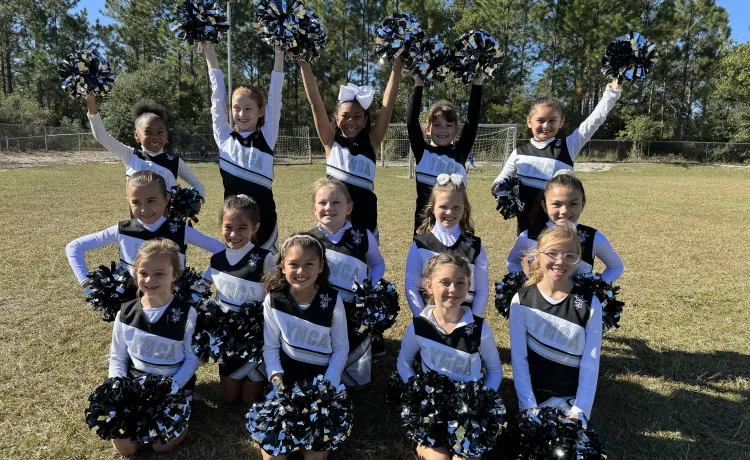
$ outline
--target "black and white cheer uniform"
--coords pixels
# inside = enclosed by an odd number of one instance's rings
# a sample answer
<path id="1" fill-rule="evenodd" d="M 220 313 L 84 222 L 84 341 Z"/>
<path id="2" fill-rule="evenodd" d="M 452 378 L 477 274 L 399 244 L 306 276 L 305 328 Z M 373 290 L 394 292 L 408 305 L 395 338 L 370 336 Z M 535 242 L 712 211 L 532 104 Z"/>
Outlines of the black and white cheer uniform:
<path id="1" fill-rule="evenodd" d="M 248 132 L 234 132 L 230 126 L 226 112 L 226 94 L 223 73 L 220 69 L 210 69 L 209 73 L 212 89 L 212 104 L 211 109 L 214 138 L 219 149 L 219 165 L 224 187 L 224 197 L 241 194 L 245 194 L 255 199 L 260 209 L 260 227 L 256 235 L 258 245 L 275 253 L 278 252 L 278 231 L 276 207 L 272 189 L 274 174 L 274 148 L 277 138 L 282 103 L 281 98 L 284 79 L 284 72 L 272 72 L 267 102 L 265 109 L 265 123 L 259 130 Z"/>
<path id="2" fill-rule="evenodd" d="M 335 289 L 328 287 L 319 289 L 309 304 L 298 304 L 287 287 L 281 291 L 268 294 L 264 301 L 264 339 L 263 356 L 269 378 L 278 373 L 283 373 L 284 385 L 289 386 L 300 381 L 313 378 L 321 374 L 335 386 L 340 385 L 342 372 L 347 360 L 348 350 L 346 315 L 342 300 Z"/>
<path id="3" fill-rule="evenodd" d="M 238 311 L 244 303 L 253 302 L 263 302 L 266 292 L 261 279 L 264 273 L 275 268 L 275 260 L 270 251 L 256 246 L 250 241 L 244 247 L 237 249 L 227 248 L 211 257 L 209 269 L 204 273 L 204 277 L 215 285 L 216 297 L 223 311 Z M 220 375 L 238 380 L 246 377 L 253 381 L 260 382 L 266 380 L 265 367 L 262 363 L 249 363 L 237 355 L 236 359 L 225 360 L 219 366 Z"/>
<path id="4" fill-rule="evenodd" d="M 345 137 L 337 130 L 334 138 L 334 142 L 326 158 L 326 169 L 328 178 L 335 178 L 341 181 L 346 185 L 354 205 L 349 219 L 354 227 L 363 227 L 372 232 L 378 239 L 377 198 L 374 192 L 374 184 L 376 169 L 376 163 L 375 151 L 368 136 L 359 136 L 362 140 L 358 142 Z"/>
<path id="5" fill-rule="evenodd" d="M 607 238 L 595 229 L 575 222 L 582 250 L 582 256 L 576 270 L 576 274 L 592 273 L 596 257 L 606 266 L 601 275 L 604 281 L 611 283 L 618 279 L 624 271 L 623 263 L 619 255 L 615 252 Z M 510 272 L 519 272 L 523 271 L 522 261 L 524 256 L 527 252 L 536 248 L 539 231 L 526 230 L 519 235 L 515 244 L 508 256 L 506 262 Z M 550 227 L 555 224 L 549 220 L 545 227 Z"/>
<path id="6" fill-rule="evenodd" d="M 192 350 L 192 340 L 197 319 L 197 311 L 192 307 L 175 296 L 172 301 L 158 308 L 143 308 L 140 299 L 125 303 L 117 314 L 114 322 L 109 362 L 108 377 L 140 376 L 146 374 L 161 376 L 170 376 L 188 393 L 192 392 L 195 382 L 195 373 L 201 363 Z"/>
<path id="7" fill-rule="evenodd" d="M 428 260 L 440 253 L 454 251 L 463 255 L 468 259 L 471 272 L 471 284 L 464 304 L 471 307 L 473 314 L 482 317 L 484 313 L 489 295 L 489 283 L 488 262 L 486 252 L 479 238 L 475 236 L 463 234 L 459 224 L 449 229 L 436 222 L 430 232 L 416 235 L 407 257 L 405 280 L 406 297 L 413 316 L 418 317 L 425 306 L 421 291 L 424 267 Z"/>
<path id="8" fill-rule="evenodd" d="M 183 269 L 185 265 L 185 255 L 188 245 L 197 246 L 214 254 L 223 250 L 224 246 L 221 242 L 201 233 L 193 228 L 186 226 L 184 222 L 171 221 L 162 216 L 152 224 L 145 224 L 137 219 L 121 221 L 117 224 L 102 231 L 84 236 L 71 241 L 66 247 L 66 254 L 70 265 L 81 286 L 89 281 L 87 277 L 89 271 L 85 262 L 85 252 L 110 244 L 119 246 L 120 262 L 128 267 L 129 271 L 133 274 L 135 260 L 139 247 L 145 242 L 153 239 L 164 238 L 174 241 L 180 248 L 180 258 Z"/>
<path id="9" fill-rule="evenodd" d="M 308 232 L 318 238 L 324 246 L 330 271 L 329 282 L 338 292 L 343 301 L 348 319 L 355 307 L 353 282 L 361 284 L 368 278 L 377 283 L 383 276 L 385 269 L 385 263 L 378 247 L 377 241 L 370 231 L 362 227 L 353 227 L 349 221 L 336 233 L 331 233 L 320 225 Z M 348 333 L 349 351 L 347 361 L 342 374 L 342 381 L 348 386 L 358 386 L 371 382 L 372 353 L 370 336 L 356 335 L 349 324 L 347 328 Z"/>
<path id="10" fill-rule="evenodd" d="M 432 370 L 458 381 L 476 381 L 484 377 L 484 385 L 497 391 L 502 379 L 502 367 L 491 327 L 480 317 L 474 316 L 468 307 L 462 306 L 463 316 L 452 332 L 448 333 L 439 325 L 434 315 L 435 306 L 431 305 L 426 307 L 407 329 L 401 344 L 401 348 L 397 362 L 397 368 L 400 376 L 404 382 L 414 375 L 414 362 L 418 353 L 421 358 L 422 371 Z M 482 376 L 482 367 L 486 368 L 486 375 Z"/>
<path id="11" fill-rule="evenodd" d="M 563 300 L 553 300 L 542 293 L 536 284 L 519 290 L 512 300 L 509 321 L 513 375 L 520 410 L 539 407 L 552 398 L 574 399 L 572 412 L 583 413 L 588 419 L 594 400 L 598 377 L 602 330 L 602 320 L 601 307 L 598 299 L 576 287 Z"/>
<path id="12" fill-rule="evenodd" d="M 467 180 L 465 167 L 466 161 L 475 141 L 480 117 L 480 110 L 483 85 L 472 85 L 468 106 L 466 121 L 463 126 L 460 136 L 456 142 L 446 146 L 436 146 L 426 141 L 419 119 L 422 104 L 423 86 L 415 86 L 407 109 L 407 128 L 411 150 L 414 156 L 416 165 L 416 183 L 417 191 L 414 232 L 421 225 L 423 218 L 423 212 L 439 174 L 458 174 L 462 176 L 465 184 Z"/>
<path id="13" fill-rule="evenodd" d="M 584 122 L 570 135 L 564 140 L 554 138 L 542 142 L 536 141 L 532 138 L 529 143 L 519 146 L 512 152 L 499 175 L 493 182 L 493 187 L 516 174 L 520 183 L 520 197 L 525 205 L 523 210 L 518 217 L 518 234 L 529 228 L 530 224 L 543 226 L 543 222 L 528 222 L 534 212 L 539 213 L 544 187 L 558 170 L 574 170 L 574 160 L 599 127 L 604 123 L 609 112 L 614 106 L 621 94 L 622 90 L 616 90 L 608 86 L 605 90 L 602 98 L 594 110 Z"/>

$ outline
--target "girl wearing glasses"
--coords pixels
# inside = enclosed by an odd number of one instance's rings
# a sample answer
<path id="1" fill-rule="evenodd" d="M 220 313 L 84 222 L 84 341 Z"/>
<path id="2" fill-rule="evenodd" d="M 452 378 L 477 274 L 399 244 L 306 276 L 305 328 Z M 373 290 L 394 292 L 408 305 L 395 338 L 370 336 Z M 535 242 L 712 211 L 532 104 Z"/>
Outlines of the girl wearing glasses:
<path id="1" fill-rule="evenodd" d="M 599 259 L 604 264 L 605 268 L 601 275 L 602 279 L 611 284 L 620 277 L 624 271 L 623 262 L 606 237 L 595 229 L 578 223 L 586 202 L 585 192 L 581 181 L 575 177 L 572 170 L 563 170 L 556 173 L 554 177 L 546 184 L 544 192 L 544 199 L 541 203 L 549 219 L 545 228 L 570 222 L 576 228 L 582 249 L 581 260 L 578 264 L 576 274 L 592 273 L 595 259 Z M 525 258 L 536 245 L 541 230 L 535 231 L 530 229 L 522 232 L 518 238 L 506 261 L 510 272 L 528 272 L 529 259 Z"/>
<path id="2" fill-rule="evenodd" d="M 520 289 L 511 302 L 509 322 L 513 376 L 520 410 L 534 410 L 543 407 L 556 407 L 562 410 L 571 418 L 581 419 L 585 424 L 590 415 L 597 386 L 602 330 L 602 316 L 600 304 L 596 297 L 573 285 L 571 279 L 581 259 L 581 247 L 577 230 L 572 224 L 565 222 L 546 229 L 539 235 L 537 247 L 533 251 L 534 260 L 531 265 L 529 279 L 524 287 Z"/>

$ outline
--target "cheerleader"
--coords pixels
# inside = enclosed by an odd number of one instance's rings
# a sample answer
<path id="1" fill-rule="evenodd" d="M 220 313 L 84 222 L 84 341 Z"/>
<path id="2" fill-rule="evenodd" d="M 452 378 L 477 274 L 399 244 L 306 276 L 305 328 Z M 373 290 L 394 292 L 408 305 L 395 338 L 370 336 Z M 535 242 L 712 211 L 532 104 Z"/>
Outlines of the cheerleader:
<path id="1" fill-rule="evenodd" d="M 512 298 L 509 322 L 513 376 L 520 410 L 551 406 L 561 409 L 571 417 L 586 421 L 590 416 L 597 385 L 602 331 L 602 314 L 599 300 L 591 294 L 574 287 L 570 278 L 576 271 L 576 266 L 581 259 L 581 246 L 576 228 L 568 222 L 547 228 L 540 234 L 532 263 L 528 283 Z"/>
<path id="2" fill-rule="evenodd" d="M 231 97 L 232 115 L 236 127 L 233 131 L 226 117 L 226 94 L 223 74 L 219 67 L 214 48 L 210 42 L 202 42 L 208 66 L 212 92 L 211 96 L 212 104 L 211 110 L 214 138 L 219 149 L 219 163 L 224 189 L 224 198 L 234 195 L 245 194 L 254 199 L 260 208 L 260 220 L 262 224 L 255 237 L 258 245 L 275 253 L 278 251 L 278 235 L 277 214 L 272 188 L 274 176 L 274 148 L 278 135 L 281 107 L 281 98 L 284 79 L 284 53 L 279 48 L 275 50 L 274 66 L 266 105 L 262 91 L 254 87 L 241 86 L 235 89 Z"/>
<path id="3" fill-rule="evenodd" d="M 196 379 L 195 374 L 200 364 L 192 349 L 192 339 L 197 319 L 196 309 L 174 295 L 174 286 L 182 271 L 179 245 L 168 239 L 161 238 L 145 242 L 138 250 L 134 264 L 134 271 L 140 298 L 124 304 L 115 317 L 110 352 L 108 378 L 147 375 L 172 376 L 172 394 L 183 388 L 190 402 Z M 114 450 L 124 457 L 134 455 L 139 445 L 128 439 L 112 439 Z M 180 436 L 166 444 L 156 443 L 152 445 L 154 452 L 159 453 L 169 452 L 184 441 L 188 433 L 187 427 Z"/>
<path id="4" fill-rule="evenodd" d="M 375 284 L 381 279 L 385 271 L 385 262 L 379 250 L 377 241 L 371 232 L 363 227 L 355 227 L 346 219 L 352 212 L 353 204 L 347 188 L 343 183 L 336 179 L 325 178 L 316 181 L 313 187 L 313 198 L 314 212 L 318 225 L 309 232 L 320 240 L 326 249 L 326 258 L 330 273 L 329 282 L 339 293 L 349 317 L 356 306 L 354 302 L 354 283 L 362 284 L 367 277 Z M 368 384 L 371 380 L 372 357 L 375 353 L 375 339 L 368 336 L 362 337 L 354 333 L 351 324 L 348 328 L 349 354 L 342 376 L 342 381 L 349 387 L 358 387 Z M 380 355 L 384 354 L 384 341 L 380 335 L 378 351 Z"/>
<path id="5" fill-rule="evenodd" d="M 467 112 L 468 116 L 457 142 L 453 142 L 458 133 L 459 114 L 454 104 L 444 100 L 437 101 L 428 108 L 426 132 L 430 139 L 429 144 L 425 139 L 419 120 L 424 85 L 419 75 L 414 75 L 415 83 L 407 111 L 407 128 L 411 150 L 415 156 L 417 193 L 414 232 L 421 225 L 425 206 L 439 174 L 460 174 L 466 182 L 466 172 L 465 165 L 476 138 L 480 112 L 484 75 L 473 79 Z"/>
<path id="6" fill-rule="evenodd" d="M 385 137 L 397 100 L 398 88 L 401 77 L 402 65 L 400 59 L 395 59 L 388 83 L 384 94 L 383 103 L 374 125 L 371 128 L 371 118 L 368 110 L 375 94 L 374 89 L 369 86 L 359 87 L 351 83 L 340 88 L 334 126 L 330 122 L 309 62 L 299 61 L 306 93 L 312 108 L 313 117 L 317 132 L 325 150 L 328 176 L 345 182 L 355 206 L 349 219 L 354 227 L 363 227 L 370 231 L 378 238 L 377 211 L 377 198 L 374 192 L 376 151 Z"/>
<path id="7" fill-rule="evenodd" d="M 180 268 L 184 268 L 187 245 L 194 245 L 214 254 L 225 249 L 220 242 L 200 232 L 180 221 L 169 221 L 163 216 L 170 196 L 167 192 L 165 179 L 153 170 L 141 170 L 132 175 L 126 185 L 126 195 L 134 219 L 121 221 L 117 224 L 102 231 L 75 239 L 66 246 L 66 254 L 70 265 L 80 284 L 85 287 L 90 281 L 87 277 L 89 271 L 85 262 L 85 252 L 110 244 L 119 246 L 120 262 L 129 268 L 131 275 L 135 275 L 134 266 L 139 247 L 146 241 L 162 238 L 168 239 L 176 243 L 179 249 Z"/>
<path id="8" fill-rule="evenodd" d="M 502 379 L 502 367 L 492 330 L 482 317 L 475 315 L 463 302 L 471 287 L 471 272 L 468 260 L 458 253 L 440 253 L 428 261 L 424 270 L 424 287 L 431 303 L 416 316 L 404 335 L 397 363 L 398 374 L 405 383 L 415 374 L 413 366 L 417 355 L 421 357 L 422 371 L 432 370 L 458 381 L 473 381 L 484 379 L 485 386 L 497 391 Z M 419 458 L 448 460 L 452 458 L 449 447 L 428 447 L 421 444 L 416 448 Z M 486 374 L 481 373 L 484 366 Z"/>
<path id="9" fill-rule="evenodd" d="M 516 148 L 510 155 L 498 177 L 493 181 L 492 192 L 496 196 L 500 183 L 516 174 L 520 182 L 520 199 L 525 205 L 517 220 L 517 234 L 532 227 L 543 228 L 544 220 L 538 205 L 542 198 L 542 191 L 546 182 L 560 169 L 573 169 L 574 160 L 599 127 L 604 123 L 608 114 L 622 94 L 622 87 L 615 79 L 606 87 L 602 98 L 594 110 L 584 122 L 564 140 L 554 138 L 565 121 L 562 104 L 559 99 L 546 97 L 535 99 L 532 103 L 527 119 L 527 126 L 531 129 L 533 136 L 529 143 Z"/>
<path id="10" fill-rule="evenodd" d="M 151 100 L 145 99 L 138 102 L 134 105 L 131 112 L 135 128 L 134 136 L 141 149 L 133 148 L 123 144 L 113 137 L 106 131 L 97 107 L 94 92 L 88 94 L 87 99 L 88 117 L 94 137 L 101 145 L 120 159 L 126 167 L 126 177 L 130 178 L 135 171 L 146 170 L 153 170 L 164 178 L 168 192 L 177 185 L 177 177 L 181 178 L 205 197 L 205 187 L 180 157 L 164 153 L 163 149 L 168 140 L 167 130 L 164 122 L 165 116 L 165 108 Z M 196 214 L 200 209 L 201 203 L 197 203 Z"/>
<path id="11" fill-rule="evenodd" d="M 236 195 L 225 198 L 220 216 L 221 233 L 227 248 L 211 256 L 209 269 L 205 273 L 204 277 L 215 286 L 217 299 L 223 311 L 239 311 L 243 304 L 250 302 L 262 302 L 267 294 L 261 280 L 263 274 L 274 269 L 276 264 L 272 252 L 255 245 L 253 241 L 261 225 L 259 208 L 255 200 L 246 195 Z M 233 403 L 241 400 L 245 403 L 250 404 L 261 399 L 266 378 L 264 365 L 255 363 L 248 363 L 237 356 L 234 360 L 226 360 L 219 365 L 220 383 L 220 395 L 223 401 Z"/>
<path id="12" fill-rule="evenodd" d="M 471 216 L 471 208 L 462 176 L 441 174 L 433 188 L 426 207 L 424 219 L 415 236 L 407 258 L 406 267 L 405 285 L 409 306 L 414 316 L 418 317 L 425 306 L 420 287 L 423 270 L 428 260 L 437 254 L 455 250 L 468 259 L 471 273 L 471 284 L 464 304 L 470 307 L 474 315 L 482 317 L 485 309 L 489 294 L 489 279 L 487 255 L 479 237 L 474 235 L 474 228 Z"/>
<path id="13" fill-rule="evenodd" d="M 265 288 L 268 293 L 264 301 L 264 337 L 263 356 L 270 381 L 291 388 L 295 382 L 310 380 L 321 374 L 335 386 L 340 385 L 342 372 L 346 363 L 349 347 L 347 338 L 345 310 L 339 293 L 328 284 L 329 268 L 326 262 L 325 249 L 318 239 L 309 234 L 297 233 L 282 244 L 276 269 L 264 275 Z M 304 451 L 304 459 L 326 459 L 329 452 Z M 287 456 L 274 457 L 262 450 L 263 459 L 283 459 Z"/>
<path id="14" fill-rule="evenodd" d="M 595 229 L 578 223 L 586 202 L 585 192 L 581 181 L 569 170 L 560 170 L 555 175 L 545 186 L 542 206 L 549 219 L 545 227 L 569 223 L 573 224 L 577 229 L 579 239 L 582 249 L 582 256 L 575 273 L 592 273 L 595 259 L 601 260 L 606 268 L 600 276 L 606 283 L 612 283 L 620 277 L 624 270 L 623 263 L 619 255 L 615 252 L 607 238 Z M 525 256 L 535 248 L 539 232 L 529 229 L 520 234 L 506 261 L 510 272 L 528 272 L 528 265 L 529 261 Z"/>

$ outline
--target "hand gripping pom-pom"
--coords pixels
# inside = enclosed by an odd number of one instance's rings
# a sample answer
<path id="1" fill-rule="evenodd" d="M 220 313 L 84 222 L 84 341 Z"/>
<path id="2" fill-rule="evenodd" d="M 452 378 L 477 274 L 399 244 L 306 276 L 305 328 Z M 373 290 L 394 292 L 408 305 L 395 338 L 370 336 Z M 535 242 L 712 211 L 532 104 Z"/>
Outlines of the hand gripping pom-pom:
<path id="1" fill-rule="evenodd" d="M 300 449 L 317 451 L 334 450 L 340 447 L 350 434 L 352 426 L 352 404 L 343 385 L 336 387 L 319 375 L 310 382 L 297 383 L 292 389 L 281 389 L 275 388 L 267 394 L 264 403 L 255 403 L 248 413 L 246 426 L 253 439 L 260 444 L 262 449 L 273 456 L 284 455 Z"/>
<path id="2" fill-rule="evenodd" d="M 527 280 L 527 276 L 522 272 L 509 272 L 504 276 L 502 280 L 496 283 L 496 289 L 495 306 L 499 314 L 508 320 L 510 313 L 510 308 L 512 300 L 515 295 L 523 286 Z"/>
<path id="3" fill-rule="evenodd" d="M 519 191 L 520 183 L 517 177 L 513 176 L 498 184 L 495 193 L 497 204 L 496 208 L 506 221 L 507 220 L 516 217 L 524 210 L 524 204 L 521 200 Z"/>
<path id="4" fill-rule="evenodd" d="M 270 0 L 261 0 L 255 14 L 253 27 L 260 39 L 272 46 L 278 46 L 283 50 L 308 62 L 319 57 L 323 49 L 325 49 L 327 36 L 324 30 L 322 21 L 315 13 L 308 9 L 302 1 Z"/>
<path id="5" fill-rule="evenodd" d="M 356 307 L 349 312 L 348 319 L 351 328 L 357 335 L 381 334 L 393 325 L 397 319 L 400 309 L 398 301 L 398 293 L 395 285 L 389 281 L 382 279 L 373 286 L 368 277 L 362 284 L 354 283 Z"/>
<path id="6" fill-rule="evenodd" d="M 90 281 L 85 293 L 87 304 L 100 314 L 102 320 L 109 322 L 113 321 L 120 309 L 122 304 L 135 299 L 137 295 L 137 290 L 134 282 L 127 268 L 118 265 L 113 261 L 109 267 L 103 265 L 86 276 Z"/>
<path id="7" fill-rule="evenodd" d="M 240 361 L 244 363 L 260 363 L 262 359 L 263 333 L 263 309 L 262 302 L 251 302 L 245 303 L 236 311 L 223 311 L 218 302 L 211 300 L 200 304 L 197 309 L 198 317 L 195 333 L 193 337 L 193 349 L 196 355 L 204 362 L 211 358 L 220 364 Z"/>
<path id="8" fill-rule="evenodd" d="M 110 64 L 97 56 L 94 52 L 86 50 L 72 53 L 58 65 L 58 73 L 61 80 L 62 88 L 72 96 L 77 97 L 84 97 L 92 92 L 98 95 L 104 95 L 110 92 L 113 84 L 114 80 Z"/>
<path id="9" fill-rule="evenodd" d="M 196 216 L 203 197 L 195 188 L 183 188 L 176 184 L 171 191 L 171 197 L 167 207 L 167 219 L 186 222 L 190 221 L 196 224 L 199 220 Z"/>
<path id="10" fill-rule="evenodd" d="M 619 84 L 626 80 L 634 82 L 645 82 L 647 76 L 652 70 L 655 64 L 657 53 L 656 45 L 647 41 L 641 34 L 632 31 L 627 35 L 619 37 L 608 46 L 602 59 L 602 72 L 605 76 L 618 79 Z"/>
<path id="11" fill-rule="evenodd" d="M 415 75 L 419 76 L 423 83 L 427 86 L 433 83 L 442 83 L 450 72 L 449 63 L 449 53 L 444 44 L 435 37 L 430 37 L 420 41 L 409 49 L 408 69 Z"/>
<path id="12" fill-rule="evenodd" d="M 602 309 L 602 331 L 606 332 L 614 328 L 620 328 L 619 323 L 624 304 L 624 302 L 617 298 L 619 291 L 619 287 L 605 281 L 601 278 L 601 274 L 587 273 L 583 274 L 578 274 L 573 277 L 573 282 L 596 296 L 600 302 Z"/>
<path id="13" fill-rule="evenodd" d="M 221 37 L 221 33 L 229 30 L 229 24 L 227 23 L 226 16 L 219 4 L 211 0 L 185 0 L 178 5 L 174 13 L 172 23 L 169 27 L 171 31 L 175 33 L 176 37 L 192 45 L 196 42 L 207 41 L 217 43 Z"/>
<path id="14" fill-rule="evenodd" d="M 175 394 L 171 394 L 172 378 L 147 375 L 140 377 L 121 377 L 109 378 L 89 396 L 89 406 L 85 412 L 86 422 L 90 429 L 96 427 L 98 436 L 104 439 L 129 439 L 140 444 L 168 443 L 179 437 L 187 426 L 190 415 L 190 406 L 182 389 Z"/>
<path id="15" fill-rule="evenodd" d="M 454 43 L 454 47 L 450 61 L 450 67 L 456 78 L 460 78 L 465 83 L 470 83 L 473 79 L 484 75 L 491 76 L 496 69 L 503 63 L 504 55 L 497 40 L 487 31 L 479 29 L 462 34 Z"/>
<path id="16" fill-rule="evenodd" d="M 380 56 L 391 61 L 395 58 L 403 57 L 408 59 L 410 51 L 420 43 L 424 36 L 419 20 L 411 14 L 401 12 L 387 17 L 376 31 L 375 48 L 372 55 Z"/>
<path id="17" fill-rule="evenodd" d="M 197 310 L 200 303 L 205 301 L 211 296 L 210 284 L 202 277 L 203 273 L 187 266 L 183 272 L 180 278 L 176 281 L 174 291 L 175 295 L 192 306 Z"/>

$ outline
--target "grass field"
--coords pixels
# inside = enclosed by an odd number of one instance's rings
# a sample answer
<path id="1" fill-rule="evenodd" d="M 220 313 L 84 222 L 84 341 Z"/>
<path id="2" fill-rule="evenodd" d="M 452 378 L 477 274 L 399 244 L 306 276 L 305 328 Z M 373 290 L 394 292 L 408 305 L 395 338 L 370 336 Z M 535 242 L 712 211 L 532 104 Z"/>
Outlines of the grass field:
<path id="1" fill-rule="evenodd" d="M 624 260 L 626 271 L 620 281 L 626 305 L 621 329 L 605 335 L 597 396 L 592 416 L 600 431 L 609 437 L 610 459 L 750 459 L 750 276 L 750 170 L 724 167 L 625 164 L 605 172 L 581 173 L 589 201 L 581 221 L 605 233 Z M 0 198 L 6 209 L 0 216 L 3 245 L 0 251 L 0 457 L 11 459 L 113 459 L 109 444 L 88 430 L 82 418 L 88 394 L 106 378 L 111 326 L 88 309 L 64 256 L 64 244 L 78 236 L 102 229 L 127 216 L 122 165 L 84 165 L 0 172 Z M 375 382 L 368 394 L 355 396 L 356 412 L 352 439 L 332 458 L 364 460 L 413 458 L 411 445 L 404 438 L 396 411 L 384 402 L 383 391 L 388 375 L 394 370 L 399 341 L 409 320 L 408 308 L 403 301 L 400 322 L 387 334 L 389 355 L 375 363 Z M 218 371 L 213 363 L 200 368 L 190 439 L 171 455 L 177 459 L 244 459 L 260 457 L 244 428 L 244 407 L 227 407 L 218 402 Z M 379 169 L 377 180 L 382 249 L 387 265 L 386 277 L 403 287 L 403 271 L 410 242 L 415 188 L 404 169 Z M 477 231 L 489 254 L 492 282 L 505 274 L 504 259 L 515 238 L 515 222 L 501 220 L 488 193 L 492 178 L 470 176 L 470 191 Z M 282 236 L 314 226 L 308 185 L 323 173 L 323 165 L 278 167 L 275 190 Z M 216 164 L 192 164 L 193 171 L 207 184 L 208 199 L 196 228 L 218 238 L 218 214 L 222 190 Z M 509 358 L 507 325 L 490 305 L 486 312 L 501 352 L 505 372 L 501 391 L 509 408 L 516 408 Z M 117 258 L 114 246 L 87 255 L 91 267 Z M 191 248 L 188 264 L 204 270 L 209 256 Z M 147 451 L 137 458 L 152 458 Z"/>

